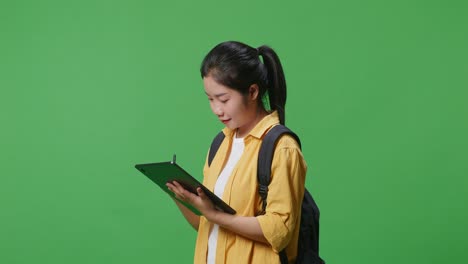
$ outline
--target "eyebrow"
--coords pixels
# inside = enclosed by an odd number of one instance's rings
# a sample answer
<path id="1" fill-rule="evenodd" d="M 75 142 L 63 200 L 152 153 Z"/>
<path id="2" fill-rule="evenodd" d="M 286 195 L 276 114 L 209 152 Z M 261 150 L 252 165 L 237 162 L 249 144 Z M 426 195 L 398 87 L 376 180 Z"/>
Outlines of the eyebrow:
<path id="1" fill-rule="evenodd" d="M 224 95 L 227 95 L 229 93 L 221 93 L 213 95 L 218 98 Z M 209 96 L 211 95 L 207 95 L 209 94 L 205 92 L 206 95 Z"/>

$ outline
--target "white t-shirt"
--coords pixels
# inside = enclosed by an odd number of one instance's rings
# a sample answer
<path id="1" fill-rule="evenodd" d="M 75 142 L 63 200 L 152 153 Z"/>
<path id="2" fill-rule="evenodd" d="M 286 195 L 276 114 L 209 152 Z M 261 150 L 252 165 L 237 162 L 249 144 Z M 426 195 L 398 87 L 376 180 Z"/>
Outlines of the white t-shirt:
<path id="1" fill-rule="evenodd" d="M 217 180 L 214 188 L 214 192 L 218 197 L 222 198 L 224 191 L 226 185 L 231 175 L 234 168 L 238 162 L 243 152 L 245 147 L 243 138 L 236 138 L 234 137 L 233 141 L 230 155 L 228 160 L 224 168 L 220 174 Z M 218 235 L 219 225 L 214 224 L 208 239 L 208 247 L 207 264 L 215 264 L 216 251 Z"/>

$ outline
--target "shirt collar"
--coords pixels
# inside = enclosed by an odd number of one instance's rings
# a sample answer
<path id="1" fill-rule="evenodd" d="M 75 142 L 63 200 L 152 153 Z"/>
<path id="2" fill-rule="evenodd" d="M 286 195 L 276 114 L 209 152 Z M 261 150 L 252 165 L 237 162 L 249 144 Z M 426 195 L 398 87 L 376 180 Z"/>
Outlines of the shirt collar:
<path id="1" fill-rule="evenodd" d="M 259 123 L 257 123 L 255 127 L 251 130 L 247 136 L 252 136 L 257 138 L 260 139 L 272 126 L 280 123 L 279 118 L 277 111 L 273 111 L 273 112 L 264 117 Z M 230 137 L 234 135 L 235 134 L 235 130 L 230 129 L 226 127 L 222 130 L 226 137 Z"/>

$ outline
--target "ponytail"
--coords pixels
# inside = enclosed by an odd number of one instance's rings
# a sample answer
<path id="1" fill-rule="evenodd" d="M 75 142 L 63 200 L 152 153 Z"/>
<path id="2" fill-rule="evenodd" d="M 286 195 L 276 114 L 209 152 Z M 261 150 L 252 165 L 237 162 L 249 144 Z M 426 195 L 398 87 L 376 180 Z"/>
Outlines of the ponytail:
<path id="1" fill-rule="evenodd" d="M 267 81 L 269 104 L 272 110 L 277 110 L 281 124 L 285 125 L 285 107 L 287 94 L 286 89 L 286 83 L 284 74 L 282 66 L 278 57 L 274 50 L 264 44 L 257 49 L 259 54 L 263 59 L 263 63 L 266 69 L 267 75 Z"/>

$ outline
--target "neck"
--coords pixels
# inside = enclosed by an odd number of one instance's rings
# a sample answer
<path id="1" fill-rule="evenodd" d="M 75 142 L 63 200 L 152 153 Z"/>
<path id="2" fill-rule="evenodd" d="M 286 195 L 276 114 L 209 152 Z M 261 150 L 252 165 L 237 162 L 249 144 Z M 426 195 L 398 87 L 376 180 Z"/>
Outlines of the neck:
<path id="1" fill-rule="evenodd" d="M 264 117 L 268 115 L 268 113 L 265 109 L 261 108 L 258 108 L 256 112 L 256 114 L 254 118 L 248 127 L 242 129 L 240 128 L 237 129 L 235 137 L 238 138 L 242 138 L 246 136 Z"/>

